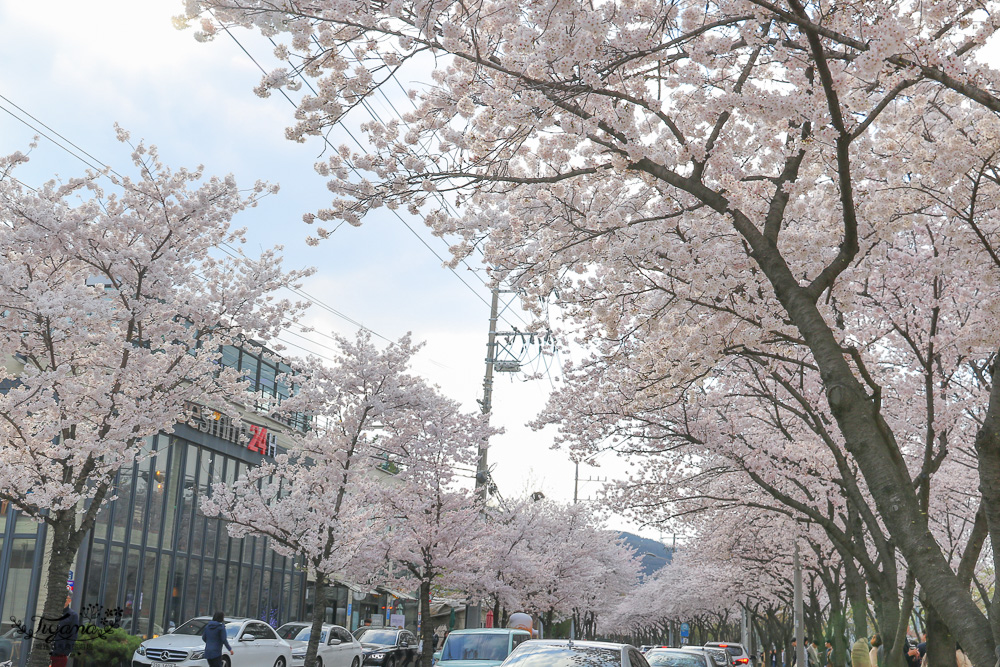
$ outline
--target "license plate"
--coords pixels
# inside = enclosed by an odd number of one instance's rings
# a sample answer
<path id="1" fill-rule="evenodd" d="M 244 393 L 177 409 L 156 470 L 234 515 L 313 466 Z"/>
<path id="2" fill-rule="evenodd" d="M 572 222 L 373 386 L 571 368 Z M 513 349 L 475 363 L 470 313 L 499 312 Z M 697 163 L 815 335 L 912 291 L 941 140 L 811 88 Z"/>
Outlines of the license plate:
<path id="1" fill-rule="evenodd" d="M 150 667 L 176 667 L 176 663 L 160 662 L 153 662 Z"/>

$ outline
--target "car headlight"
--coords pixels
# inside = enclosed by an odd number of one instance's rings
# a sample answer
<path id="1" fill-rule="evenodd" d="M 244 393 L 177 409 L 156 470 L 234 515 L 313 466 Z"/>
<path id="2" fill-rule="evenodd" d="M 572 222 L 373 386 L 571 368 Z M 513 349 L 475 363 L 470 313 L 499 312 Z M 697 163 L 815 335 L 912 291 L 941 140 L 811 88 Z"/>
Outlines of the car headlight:
<path id="1" fill-rule="evenodd" d="M 307 648 L 297 648 L 292 650 L 292 655 L 295 656 L 303 656 L 307 653 Z"/>
<path id="2" fill-rule="evenodd" d="M 205 649 L 201 650 L 193 651 L 190 656 L 190 659 L 195 660 L 201 659 L 204 657 Z"/>
<path id="3" fill-rule="evenodd" d="M 140 644 L 137 650 L 138 655 L 143 656 L 147 655 L 146 654 L 146 647 L 142 644 Z"/>
<path id="4" fill-rule="evenodd" d="M 383 652 L 378 652 L 370 654 L 367 657 L 371 659 L 380 661 L 384 659 L 386 654 Z"/>

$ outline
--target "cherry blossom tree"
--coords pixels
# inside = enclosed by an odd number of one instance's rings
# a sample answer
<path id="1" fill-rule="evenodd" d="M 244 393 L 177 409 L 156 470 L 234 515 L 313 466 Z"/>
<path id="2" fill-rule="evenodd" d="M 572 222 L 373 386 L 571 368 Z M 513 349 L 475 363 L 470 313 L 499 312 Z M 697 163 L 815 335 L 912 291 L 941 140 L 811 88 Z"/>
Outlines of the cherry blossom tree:
<path id="1" fill-rule="evenodd" d="M 276 456 L 274 462 L 263 461 L 231 485 L 215 484 L 213 495 L 201 502 L 204 512 L 226 519 L 228 532 L 237 538 L 250 533 L 267 536 L 276 552 L 296 558 L 315 583 L 314 614 L 304 665 L 314 666 L 325 612 L 326 584 L 338 579 L 365 585 L 386 574 L 385 518 L 377 509 L 380 498 L 396 484 L 378 462 L 398 460 L 413 437 L 413 421 L 405 418 L 416 411 L 423 415 L 436 392 L 407 371 L 417 347 L 407 337 L 378 350 L 369 333 L 361 331 L 353 341 L 335 335 L 337 350 L 333 365 L 314 358 L 298 362 L 297 377 L 301 383 L 299 391 L 281 404 L 280 411 L 297 422 L 304 416 L 309 426 L 304 432 L 289 429 L 282 435 L 289 452 Z"/>
<path id="2" fill-rule="evenodd" d="M 849 5 L 749 0 L 604 3 L 596 6 L 559 2 L 456 2 L 313 0 L 278 5 L 262 0 L 191 0 L 189 17 L 211 8 L 198 36 L 209 37 L 222 25 L 252 26 L 269 36 L 289 35 L 276 54 L 291 63 L 265 77 L 258 94 L 293 84 L 298 76 L 316 79 L 315 93 L 303 97 L 288 137 L 299 140 L 322 133 L 410 62 L 436 55 L 431 85 L 413 93 L 418 107 L 402 121 L 367 124 L 370 151 L 343 149 L 317 166 L 339 198 L 307 221 L 345 220 L 355 223 L 380 206 L 423 211 L 438 234 L 458 236 L 456 259 L 480 247 L 499 279 L 508 279 L 537 297 L 557 292 L 581 326 L 581 336 L 603 341 L 594 354 L 613 363 L 620 342 L 635 339 L 633 366 L 643 366 L 665 402 L 736 355 L 778 360 L 792 353 L 817 388 L 886 528 L 930 603 L 980 667 L 991 664 L 1000 633 L 1000 614 L 984 615 L 934 535 L 893 418 L 893 403 L 908 396 L 880 383 L 854 349 L 856 339 L 870 341 L 880 313 L 862 298 L 869 274 L 892 275 L 881 248 L 898 248 L 915 229 L 948 236 L 955 250 L 932 259 L 946 273 L 963 276 L 957 297 L 970 306 L 968 317 L 950 322 L 967 375 L 976 375 L 981 386 L 976 433 L 962 432 L 975 459 L 985 527 L 993 545 L 1000 542 L 1000 382 L 995 329 L 1000 254 L 995 250 L 999 75 L 983 56 L 982 47 L 996 31 L 993 6 L 961 3 Z"/>
<path id="3" fill-rule="evenodd" d="M 52 620 L 62 614 L 67 577 L 81 543 L 104 503 L 114 496 L 116 473 L 135 459 L 149 436 L 170 429 L 185 416 L 185 403 L 239 404 L 245 389 L 235 370 L 219 368 L 220 347 L 248 337 L 268 340 L 282 323 L 297 316 L 300 306 L 274 297 L 278 288 L 295 283 L 305 272 L 283 270 L 277 249 L 252 259 L 241 252 L 221 258 L 220 247 L 243 243 L 242 231 L 229 228 L 232 217 L 272 189 L 259 182 L 242 195 L 231 177 L 205 179 L 200 170 L 171 170 L 161 163 L 155 149 L 139 143 L 132 154 L 136 177 L 93 173 L 61 183 L 50 181 L 34 191 L 11 175 L 26 158 L 22 153 L 3 158 L 0 185 L 0 352 L 6 362 L 0 370 L 0 496 L 27 517 L 46 524 L 51 547 L 41 616 Z M 27 664 L 42 667 L 49 661 L 47 640 L 38 633 Z M 101 176 L 113 183 L 109 192 L 100 185 Z"/>
<path id="4" fill-rule="evenodd" d="M 486 417 L 480 414 L 464 413 L 456 402 L 428 389 L 419 405 L 404 413 L 384 418 L 385 427 L 401 435 L 393 444 L 391 458 L 400 467 L 391 484 L 379 493 L 379 510 L 389 529 L 381 534 L 388 559 L 400 581 L 418 585 L 420 612 L 424 622 L 421 629 L 423 648 L 421 667 L 430 667 L 433 653 L 433 628 L 430 622 L 430 598 L 434 586 L 461 590 L 475 587 L 475 582 L 482 574 L 483 556 L 495 530 L 485 520 L 481 500 L 464 483 L 465 471 L 474 471 L 479 444 L 498 431 L 487 424 Z"/>
<path id="5" fill-rule="evenodd" d="M 894 541 L 883 527 L 866 484 L 837 433 L 820 386 L 808 373 L 809 358 L 797 359 L 787 352 L 780 358 L 766 358 L 751 351 L 740 351 L 725 365 L 712 370 L 710 381 L 691 383 L 678 400 L 666 403 L 661 392 L 649 390 L 649 372 L 629 362 L 635 351 L 628 342 L 620 347 L 611 384 L 604 363 L 582 369 L 546 417 L 561 422 L 561 410 L 574 409 L 574 420 L 563 428 L 565 442 L 583 448 L 594 439 L 617 441 L 613 448 L 644 463 L 639 472 L 623 490 L 617 504 L 648 520 L 707 507 L 747 505 L 787 512 L 822 527 L 846 564 L 845 578 L 858 636 L 866 635 L 867 594 L 876 601 L 876 617 L 890 654 L 903 643 L 914 582 L 899 587 L 908 565 L 899 563 Z M 893 248 L 886 244 L 873 252 L 886 254 L 885 272 L 870 273 L 856 299 L 868 302 L 867 317 L 877 316 L 877 327 L 855 327 L 853 355 L 881 394 L 883 386 L 893 399 L 883 410 L 899 442 L 930 529 L 966 588 L 973 579 L 986 534 L 975 488 L 975 460 L 968 449 L 951 444 L 971 440 L 979 426 L 981 402 L 986 385 L 968 362 L 953 332 L 972 314 L 969 302 L 952 296 L 964 290 L 964 276 L 942 275 L 935 257 L 955 251 L 947 235 L 915 230 Z M 752 487 L 766 492 L 762 498 Z"/>
<path id="6" fill-rule="evenodd" d="M 602 508 L 589 504 L 565 505 L 551 501 L 528 498 L 490 508 L 486 517 L 491 529 L 491 539 L 483 545 L 484 574 L 473 584 L 475 594 L 494 601 L 494 619 L 501 625 L 504 612 L 527 611 L 541 617 L 549 631 L 556 620 L 574 618 L 578 636 L 594 635 L 599 617 L 637 583 L 639 565 L 633 553 L 623 545 L 619 536 L 604 525 Z"/>
<path id="7" fill-rule="evenodd" d="M 494 527 L 490 541 L 483 545 L 484 571 L 490 573 L 476 581 L 474 591 L 477 596 L 493 601 L 494 622 L 498 628 L 504 626 L 504 619 L 511 613 L 530 608 L 529 600 L 538 595 L 550 584 L 553 549 L 544 547 L 551 535 L 546 519 L 549 515 L 539 501 L 529 497 L 508 502 L 488 509 L 487 520 Z"/>
<path id="8" fill-rule="evenodd" d="M 524 608 L 538 614 L 548 632 L 555 622 L 572 617 L 579 635 L 593 638 L 599 615 L 610 607 L 618 596 L 630 590 L 638 579 L 639 564 L 635 556 L 615 532 L 607 529 L 603 512 L 588 503 L 569 505 L 548 501 L 532 506 L 538 512 L 540 531 L 529 545 L 530 558 L 544 578 L 542 587 L 534 586 L 521 592 Z"/>

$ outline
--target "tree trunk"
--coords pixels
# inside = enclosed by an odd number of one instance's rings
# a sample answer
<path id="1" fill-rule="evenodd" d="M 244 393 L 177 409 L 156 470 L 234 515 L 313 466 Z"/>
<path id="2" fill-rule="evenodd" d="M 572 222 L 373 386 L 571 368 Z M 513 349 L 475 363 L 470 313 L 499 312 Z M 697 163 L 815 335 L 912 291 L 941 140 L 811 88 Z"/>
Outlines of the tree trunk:
<path id="1" fill-rule="evenodd" d="M 846 563 L 845 570 L 845 591 L 851 608 L 853 625 L 856 638 L 868 637 L 868 628 L 867 617 L 868 609 L 866 584 L 864 579 L 852 563 Z"/>
<path id="2" fill-rule="evenodd" d="M 325 620 L 326 600 L 326 584 L 327 580 L 326 575 L 316 572 L 314 604 L 310 634 L 304 663 L 304 667 L 315 667 L 322 626 Z"/>
<path id="3" fill-rule="evenodd" d="M 906 655 L 907 649 L 906 636 L 910 620 L 910 614 L 913 608 L 913 601 L 915 586 L 915 579 L 911 571 L 908 570 L 898 609 L 896 625 L 892 642 L 886 650 L 888 657 L 887 664 L 891 667 L 905 667 L 909 664 Z"/>
<path id="4" fill-rule="evenodd" d="M 433 631 L 430 606 L 431 586 L 430 582 L 425 580 L 420 583 L 419 592 L 419 600 L 421 619 L 420 637 L 422 642 L 422 652 L 420 658 L 420 663 L 421 667 L 431 667 L 433 659 L 434 648 Z"/>
<path id="5" fill-rule="evenodd" d="M 49 562 L 46 572 L 47 577 L 43 607 L 38 622 L 34 624 L 34 637 L 27 663 L 28 667 L 47 667 L 50 663 L 51 640 L 53 639 L 57 622 L 63 614 L 66 598 L 69 592 L 67 586 L 69 572 L 76 556 L 82 536 L 75 528 L 75 513 L 71 510 L 55 514 L 54 521 L 49 524 L 48 543 L 52 545 Z M 26 619 L 25 625 L 32 626 L 32 619 Z"/>
<path id="6" fill-rule="evenodd" d="M 777 249 L 748 222 L 735 219 L 739 231 L 753 247 L 752 255 L 769 279 L 778 298 L 808 345 L 819 368 L 829 405 L 849 451 L 857 460 L 879 513 L 930 602 L 963 644 L 975 667 L 992 667 L 995 661 L 993 632 L 989 622 L 962 586 L 929 529 L 926 518 L 921 512 L 908 469 L 890 429 L 847 362 L 844 351 L 813 300 L 799 284 Z M 997 451 L 997 481 L 1000 481 L 1000 445 Z"/>
<path id="7" fill-rule="evenodd" d="M 824 639 L 830 639 L 833 649 L 833 663 L 837 665 L 846 664 L 848 648 L 847 639 L 847 627 L 843 604 L 837 594 L 833 592 L 830 596 L 831 605 L 826 637 L 818 637 L 817 643 L 825 648 Z"/>
<path id="8" fill-rule="evenodd" d="M 980 429 L 975 436 L 975 448 L 977 452 L 981 499 L 981 508 L 984 512 L 991 542 L 994 572 L 1000 572 L 1000 531 L 1000 351 L 994 360 L 991 375 L 992 384 L 987 413 Z M 993 641 L 1000 644 L 1000 595 L 994 594 L 988 611 Z M 964 640 L 963 649 L 969 641 Z"/>
<path id="9" fill-rule="evenodd" d="M 935 667 L 955 667 L 957 663 L 956 656 L 956 644 L 949 630 L 932 606 L 925 606 L 927 617 L 926 621 L 927 639 L 926 656 L 928 665 Z"/>

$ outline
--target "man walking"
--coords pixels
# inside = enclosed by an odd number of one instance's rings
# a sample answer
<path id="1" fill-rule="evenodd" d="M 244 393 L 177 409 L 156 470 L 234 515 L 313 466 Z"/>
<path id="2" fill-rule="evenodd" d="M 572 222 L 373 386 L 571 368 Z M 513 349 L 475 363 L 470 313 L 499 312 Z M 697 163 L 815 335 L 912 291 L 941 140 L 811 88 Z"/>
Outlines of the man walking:
<path id="1" fill-rule="evenodd" d="M 810 667 L 819 667 L 821 663 L 820 662 L 817 643 L 813 640 L 806 639 L 805 643 L 807 651 L 807 661 Z"/>
<path id="2" fill-rule="evenodd" d="M 227 637 L 225 621 L 225 616 L 223 612 L 219 611 L 214 614 L 212 621 L 211 620 L 205 627 L 202 634 L 202 639 L 205 643 L 204 656 L 210 667 L 222 667 L 223 664 L 222 657 L 223 646 L 228 649 L 231 656 L 234 652 L 228 641 Z"/>

